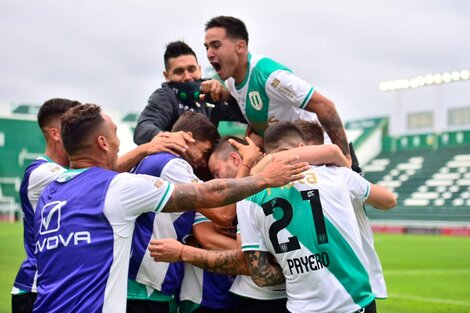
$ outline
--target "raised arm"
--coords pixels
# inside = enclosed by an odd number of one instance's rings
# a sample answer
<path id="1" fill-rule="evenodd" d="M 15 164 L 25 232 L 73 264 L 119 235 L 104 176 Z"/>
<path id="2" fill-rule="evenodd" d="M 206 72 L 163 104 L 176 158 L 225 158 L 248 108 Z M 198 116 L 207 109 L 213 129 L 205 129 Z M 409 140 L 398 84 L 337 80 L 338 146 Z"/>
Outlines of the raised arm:
<path id="1" fill-rule="evenodd" d="M 304 108 L 308 111 L 316 113 L 317 116 L 322 126 L 325 130 L 333 143 L 339 146 L 344 155 L 348 158 L 349 162 L 351 162 L 351 157 L 347 138 L 345 130 L 340 117 L 337 111 L 333 102 L 319 93 L 318 91 L 315 91 L 307 104 L 308 105 Z"/>
<path id="2" fill-rule="evenodd" d="M 119 157 L 117 163 L 117 172 L 128 172 L 144 158 L 149 155 L 161 152 L 168 152 L 177 155 L 184 155 L 188 153 L 187 146 L 187 142 L 194 142 L 194 140 L 191 136 L 184 132 L 177 132 L 173 133 L 167 132 L 160 132 L 149 142 L 138 146 L 129 152 Z"/>

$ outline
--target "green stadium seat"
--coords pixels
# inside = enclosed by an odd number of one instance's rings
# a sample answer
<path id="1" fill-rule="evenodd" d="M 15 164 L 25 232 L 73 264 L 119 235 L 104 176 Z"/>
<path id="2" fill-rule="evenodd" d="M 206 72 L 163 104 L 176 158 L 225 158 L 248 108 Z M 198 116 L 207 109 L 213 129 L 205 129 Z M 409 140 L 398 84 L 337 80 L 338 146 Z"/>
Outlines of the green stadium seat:
<path id="1" fill-rule="evenodd" d="M 382 212 L 367 207 L 368 214 L 371 219 L 414 220 L 434 220 L 465 221 L 470 222 L 470 170 L 470 154 L 468 145 L 460 147 L 444 147 L 436 149 L 410 149 L 397 152 L 383 151 L 368 164 L 364 165 L 365 177 L 370 181 L 387 187 L 398 196 L 398 207 L 388 212 Z"/>

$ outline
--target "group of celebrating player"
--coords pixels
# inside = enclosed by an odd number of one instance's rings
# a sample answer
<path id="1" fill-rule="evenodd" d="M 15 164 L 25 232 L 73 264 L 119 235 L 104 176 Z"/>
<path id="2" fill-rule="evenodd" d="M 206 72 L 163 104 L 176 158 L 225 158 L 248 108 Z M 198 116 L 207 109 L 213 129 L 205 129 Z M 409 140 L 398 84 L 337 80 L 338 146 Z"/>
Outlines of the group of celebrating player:
<path id="1" fill-rule="evenodd" d="M 24 220 L 24 243 L 27 257 L 21 266 L 12 291 L 12 312 L 282 312 L 376 312 L 375 299 L 387 297 L 380 261 L 375 251 L 371 227 L 364 210 L 364 202 L 382 210 L 394 207 L 397 201 L 391 192 L 362 178 L 356 158 L 351 152 L 342 123 L 333 103 L 286 67 L 268 58 L 248 52 L 248 32 L 243 22 L 235 17 L 217 16 L 206 23 L 205 44 L 208 59 L 221 80 L 203 80 L 200 66 L 192 49 L 181 40 L 168 44 L 164 57 L 166 82 L 152 94 L 138 121 L 134 136 L 137 148 L 119 157 L 119 140 L 114 122 L 99 106 L 65 99 L 51 99 L 42 105 L 38 114 L 38 122 L 46 141 L 45 153 L 27 167 L 20 191 Z M 219 121 L 239 121 L 248 124 L 246 138 L 220 137 L 217 128 Z M 333 144 L 324 144 L 323 128 Z"/>

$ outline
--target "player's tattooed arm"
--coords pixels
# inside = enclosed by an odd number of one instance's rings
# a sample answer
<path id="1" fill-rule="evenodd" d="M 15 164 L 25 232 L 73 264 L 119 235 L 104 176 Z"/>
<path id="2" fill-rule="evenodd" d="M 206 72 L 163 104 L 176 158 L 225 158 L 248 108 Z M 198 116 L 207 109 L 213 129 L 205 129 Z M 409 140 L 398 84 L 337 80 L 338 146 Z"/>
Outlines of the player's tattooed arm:
<path id="1" fill-rule="evenodd" d="M 269 252 L 261 251 L 245 251 L 244 255 L 248 265 L 250 275 L 254 282 L 260 287 L 276 285 L 284 282 L 285 278 L 282 272 L 282 269 Z"/>
<path id="2" fill-rule="evenodd" d="M 308 163 L 297 163 L 293 164 L 298 158 L 298 156 L 294 156 L 289 159 L 283 160 L 273 157 L 267 166 L 261 172 L 249 177 L 233 179 L 215 179 L 208 182 L 197 184 L 176 184 L 173 192 L 163 210 L 165 212 L 176 212 L 192 210 L 198 208 L 209 208 L 218 207 L 237 202 L 268 187 L 277 187 L 282 186 L 292 181 L 301 179 L 305 176 L 301 173 L 309 168 Z"/>
<path id="3" fill-rule="evenodd" d="M 341 150 L 346 157 L 351 161 L 350 151 L 346 134 L 345 130 L 340 117 L 337 111 L 333 102 L 319 93 L 318 91 L 315 91 L 312 96 L 305 108 L 307 110 L 316 113 L 317 116 L 322 126 L 325 130 L 334 144 L 338 145 Z"/>
<path id="4" fill-rule="evenodd" d="M 331 108 L 325 109 L 326 113 L 320 121 L 325 130 L 334 144 L 338 145 L 341 150 L 345 156 L 350 157 L 350 152 L 346 134 L 341 120 L 336 110 L 332 106 Z"/>
<path id="5" fill-rule="evenodd" d="M 190 210 L 198 208 L 208 208 L 222 206 L 239 201 L 267 187 L 267 184 L 259 177 L 249 177 L 241 179 L 222 179 L 212 180 L 208 182 L 197 184 L 176 184 L 174 190 L 163 210 L 165 212 L 177 212 Z"/>
<path id="6" fill-rule="evenodd" d="M 235 249 L 219 251 L 210 251 L 186 245 L 184 245 L 175 239 L 170 238 L 156 239 L 150 241 L 149 249 L 151 257 L 158 262 L 174 262 L 183 261 L 209 271 L 223 274 L 238 275 L 249 275 L 248 267 L 245 261 L 242 251 L 239 249 Z"/>
<path id="7" fill-rule="evenodd" d="M 223 274 L 236 275 L 249 275 L 248 267 L 244 260 L 242 251 L 239 249 L 231 249 L 233 250 L 217 251 L 213 251 L 203 250 L 198 252 L 193 255 L 187 255 L 190 251 L 186 254 L 183 250 L 182 260 L 209 271 Z"/>

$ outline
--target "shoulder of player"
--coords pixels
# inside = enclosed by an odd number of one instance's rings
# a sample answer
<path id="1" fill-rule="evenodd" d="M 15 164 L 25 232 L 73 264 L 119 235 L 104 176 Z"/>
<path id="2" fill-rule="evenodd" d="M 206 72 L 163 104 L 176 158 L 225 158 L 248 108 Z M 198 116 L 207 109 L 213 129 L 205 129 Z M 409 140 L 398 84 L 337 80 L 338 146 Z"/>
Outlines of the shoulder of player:
<path id="1" fill-rule="evenodd" d="M 54 162 L 45 162 L 33 169 L 30 175 L 30 180 L 33 179 L 50 179 L 52 180 L 59 175 L 67 170 L 67 169 L 58 164 Z"/>
<path id="2" fill-rule="evenodd" d="M 167 179 L 171 182 L 175 177 L 179 177 L 177 182 L 185 182 L 190 183 L 197 179 L 196 175 L 194 173 L 192 166 L 184 159 L 179 157 L 175 157 L 167 162 L 167 163 L 163 168 L 161 172 L 161 176 L 163 179 Z"/>
<path id="3" fill-rule="evenodd" d="M 158 105 L 162 105 L 163 102 L 168 102 L 174 105 L 178 105 L 178 100 L 172 88 L 165 83 L 163 83 L 161 88 L 159 88 L 154 91 L 149 98 L 149 103 L 157 104 Z"/>
<path id="4" fill-rule="evenodd" d="M 292 73 L 292 71 L 287 67 L 277 62 L 270 58 L 263 56 L 257 56 L 252 58 L 252 63 L 250 63 L 252 74 L 250 75 L 261 75 L 266 77 L 266 78 L 270 76 L 272 73 L 277 71 L 286 72 Z"/>

